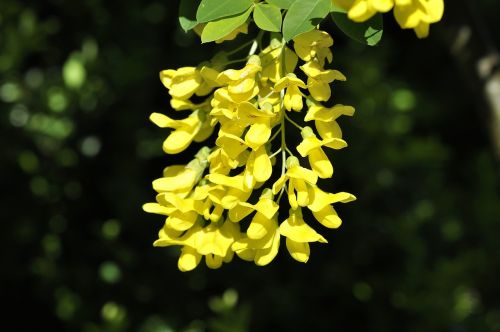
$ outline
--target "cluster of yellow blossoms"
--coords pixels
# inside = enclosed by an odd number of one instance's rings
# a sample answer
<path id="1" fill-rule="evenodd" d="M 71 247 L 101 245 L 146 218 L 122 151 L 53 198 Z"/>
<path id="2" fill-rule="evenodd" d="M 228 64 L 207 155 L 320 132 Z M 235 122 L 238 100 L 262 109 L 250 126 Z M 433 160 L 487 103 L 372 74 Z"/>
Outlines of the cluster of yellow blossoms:
<path id="1" fill-rule="evenodd" d="M 328 108 L 320 103 L 331 99 L 330 82 L 346 79 L 338 70 L 324 68 L 332 59 L 331 47 L 334 42 L 328 33 L 318 30 L 313 30 L 294 38 L 292 50 L 279 40 L 272 39 L 267 47 L 247 57 L 245 66 L 240 69 L 225 69 L 229 62 L 225 55 L 217 56 L 209 62 L 196 67 L 185 67 L 174 70 L 165 70 L 160 73 L 161 81 L 170 92 L 172 108 L 177 111 L 192 111 L 185 119 L 176 120 L 160 113 L 153 113 L 150 118 L 158 127 L 170 129 L 162 148 L 168 155 L 183 152 L 191 143 L 204 141 L 218 128 L 214 147 L 202 147 L 187 165 L 166 166 L 162 177 L 153 182 L 153 188 L 157 193 L 156 202 L 144 204 L 144 211 L 167 216 L 154 246 L 182 246 L 178 266 L 181 271 L 193 270 L 204 256 L 208 268 L 219 268 L 223 262 L 230 262 L 235 253 L 241 258 L 263 266 L 270 263 L 278 253 L 281 237 L 285 237 L 287 250 L 296 261 L 306 262 L 309 258 L 311 242 L 328 242 L 310 226 L 312 217 L 327 228 L 338 228 L 342 222 L 331 204 L 352 201 L 356 197 L 346 192 L 328 193 L 319 188 L 317 180 L 333 177 L 333 166 L 323 149 L 328 148 L 336 150 L 347 146 L 336 119 L 342 115 L 353 116 L 353 107 L 338 104 Z M 296 154 L 286 145 L 286 130 L 299 130 L 303 140 L 296 147 Z M 291 119 L 304 109 L 304 122 L 314 121 L 314 126 L 301 126 Z M 295 74 L 299 59 L 303 61 L 299 71 Z M 287 219 L 280 216 L 290 209 Z M 282 201 L 283 192 L 287 199 Z"/>
<path id="2" fill-rule="evenodd" d="M 394 8 L 394 15 L 399 25 L 405 29 L 413 29 L 419 38 L 427 37 L 429 33 L 429 25 L 440 21 L 443 15 L 444 9 L 444 4 L 443 0 L 332 0 L 332 3 L 348 11 L 348 17 L 355 22 L 362 22 L 367 20 L 378 12 L 385 13 Z"/>

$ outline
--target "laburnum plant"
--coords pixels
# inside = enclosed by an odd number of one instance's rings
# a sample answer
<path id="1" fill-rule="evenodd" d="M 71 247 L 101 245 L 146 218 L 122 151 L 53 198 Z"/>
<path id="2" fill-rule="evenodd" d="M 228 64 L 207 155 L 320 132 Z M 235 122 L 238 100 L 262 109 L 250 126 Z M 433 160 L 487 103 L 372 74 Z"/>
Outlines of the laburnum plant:
<path id="1" fill-rule="evenodd" d="M 188 165 L 171 165 L 165 168 L 161 177 L 153 181 L 157 201 L 143 205 L 145 211 L 167 217 L 154 246 L 181 246 L 178 269 L 187 272 L 197 267 L 204 256 L 208 268 L 217 268 L 233 259 L 234 255 L 261 266 L 269 264 L 277 255 L 282 238 L 291 257 L 300 262 L 308 262 L 311 242 L 328 242 L 318 231 L 318 227 L 336 229 L 342 224 L 332 204 L 352 202 L 356 196 L 346 192 L 330 193 L 321 188 L 323 181 L 333 178 L 334 170 L 329 154 L 347 146 L 337 120 L 343 116 L 354 116 L 354 107 L 331 102 L 331 85 L 347 79 L 332 63 L 332 46 L 334 42 L 330 34 L 319 29 L 320 22 L 329 17 L 350 37 L 370 45 L 378 44 L 382 36 L 382 13 L 393 11 L 396 20 L 403 29 L 413 29 L 419 38 L 429 35 L 429 25 L 440 20 L 445 7 L 442 0 L 181 0 L 179 20 L 184 31 L 193 30 L 200 35 L 202 43 L 220 43 L 248 33 L 250 24 L 256 24 L 256 38 L 229 52 L 219 52 L 210 60 L 198 65 L 160 71 L 160 79 L 171 97 L 170 104 L 173 111 L 185 115 L 180 121 L 159 113 L 151 113 L 150 120 L 161 128 L 167 128 L 167 135 L 162 148 L 167 155 L 180 154 L 194 142 L 200 143 L 215 135 L 215 146 L 201 146 Z M 302 137 L 298 142 L 290 137 Z"/>

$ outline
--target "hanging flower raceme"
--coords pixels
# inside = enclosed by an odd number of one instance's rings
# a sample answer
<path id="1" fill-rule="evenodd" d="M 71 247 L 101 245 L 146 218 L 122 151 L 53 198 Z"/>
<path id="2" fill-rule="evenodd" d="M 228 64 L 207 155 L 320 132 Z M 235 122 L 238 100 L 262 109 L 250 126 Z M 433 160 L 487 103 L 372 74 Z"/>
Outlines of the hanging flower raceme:
<path id="1" fill-rule="evenodd" d="M 175 246 L 181 248 L 177 267 L 182 271 L 194 270 L 203 259 L 209 268 L 217 268 L 237 257 L 260 266 L 267 265 L 276 258 L 283 240 L 292 259 L 305 263 L 309 260 L 312 245 L 327 243 L 326 230 L 339 228 L 342 221 L 333 205 L 355 201 L 354 195 L 342 191 L 331 194 L 331 179 L 336 172 L 332 156 L 348 146 L 339 124 L 343 116 L 354 116 L 354 107 L 332 102 L 332 89 L 347 78 L 338 68 L 331 50 L 335 40 L 326 32 L 319 30 L 316 22 L 331 16 L 336 25 L 354 39 L 374 46 L 382 37 L 382 14 L 392 10 L 399 25 L 405 29 L 413 29 L 420 38 L 428 36 L 430 25 L 442 19 L 444 7 L 444 0 L 305 0 L 277 1 L 264 0 L 260 1 L 236 1 L 232 6 L 222 6 L 216 1 L 200 1 L 195 15 L 182 8 L 179 22 L 185 31 L 194 30 L 204 42 L 222 43 L 249 33 L 252 20 L 260 30 L 255 39 L 230 51 L 220 52 L 211 59 L 198 65 L 160 71 L 160 79 L 170 95 L 170 105 L 173 111 L 168 114 L 152 113 L 149 119 L 165 132 L 163 147 L 170 166 L 165 168 L 161 177 L 153 181 L 153 189 L 157 192 L 155 202 L 144 204 L 143 209 L 147 212 L 161 215 L 166 219 L 153 246 Z M 199 151 L 185 165 L 172 162 L 173 156 L 192 149 Z M 209 139 L 212 146 L 192 147 Z M 358 24 L 376 16 L 372 24 Z"/>
<path id="2" fill-rule="evenodd" d="M 338 70 L 331 68 L 333 39 L 325 31 L 313 30 L 297 37 L 293 44 L 294 51 L 280 40 L 274 39 L 257 54 L 250 55 L 241 68 L 228 68 L 227 64 L 235 63 L 225 58 L 225 62 L 213 60 L 198 67 L 185 67 L 175 70 L 165 70 L 160 73 L 160 79 L 172 97 L 171 106 L 185 116 L 172 118 L 163 114 L 153 113 L 150 118 L 157 126 L 169 130 L 162 149 L 169 155 L 185 151 L 194 142 L 202 142 L 216 131 L 215 146 L 201 148 L 192 161 L 185 165 L 168 166 L 161 177 L 153 182 L 153 188 L 157 193 L 156 202 L 144 204 L 144 211 L 165 216 L 165 225 L 160 231 L 154 246 L 179 246 L 181 250 L 178 266 L 181 271 L 189 271 L 198 266 L 204 256 L 208 268 L 219 268 L 222 263 L 231 261 L 234 255 L 261 266 L 269 264 L 277 255 L 282 237 L 291 256 L 299 262 L 306 262 L 310 255 L 310 244 L 315 242 L 326 243 L 326 239 L 316 231 L 316 227 L 337 228 L 342 223 L 332 204 L 354 200 L 354 196 L 347 193 L 328 193 L 319 188 L 321 179 L 332 178 L 333 166 L 328 152 L 347 147 L 337 122 L 341 115 L 353 116 L 354 110 L 351 106 L 337 105 L 330 108 L 321 104 L 330 100 L 332 82 L 347 80 Z M 291 110 L 295 118 L 314 122 L 314 127 L 297 124 L 298 120 L 291 119 Z M 287 136 L 293 131 L 297 131 L 293 136 L 302 136 L 302 140 L 295 142 Z M 319 225 L 310 222 L 311 216 L 319 221 Z M 216 59 L 224 59 L 220 54 Z"/>

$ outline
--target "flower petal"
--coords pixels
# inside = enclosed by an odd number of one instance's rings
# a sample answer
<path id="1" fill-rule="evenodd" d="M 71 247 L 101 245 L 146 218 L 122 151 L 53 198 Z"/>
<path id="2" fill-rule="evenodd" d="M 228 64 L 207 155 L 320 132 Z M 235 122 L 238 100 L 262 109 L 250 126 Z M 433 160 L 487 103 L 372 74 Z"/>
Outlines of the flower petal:
<path id="1" fill-rule="evenodd" d="M 286 246 L 289 252 L 293 259 L 297 260 L 299 262 L 305 263 L 308 261 L 310 254 L 310 248 L 308 243 L 306 242 L 298 242 L 294 241 L 289 238 L 286 238 Z"/>

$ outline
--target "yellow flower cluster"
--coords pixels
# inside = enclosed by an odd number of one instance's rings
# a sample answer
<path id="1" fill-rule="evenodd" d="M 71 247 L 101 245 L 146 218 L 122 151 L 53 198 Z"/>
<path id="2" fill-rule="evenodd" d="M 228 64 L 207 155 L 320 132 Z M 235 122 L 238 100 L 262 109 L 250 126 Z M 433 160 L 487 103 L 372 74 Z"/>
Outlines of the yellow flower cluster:
<path id="1" fill-rule="evenodd" d="M 347 192 L 327 193 L 318 187 L 318 180 L 333 177 L 333 165 L 325 153 L 324 148 L 337 150 L 347 146 L 337 120 L 342 115 L 353 116 L 354 108 L 338 104 L 330 108 L 320 104 L 331 97 L 330 85 L 333 81 L 346 79 L 340 71 L 324 68 L 332 59 L 331 47 L 334 41 L 326 32 L 314 30 L 294 38 L 293 50 L 275 38 L 257 54 L 249 55 L 242 69 L 224 69 L 229 62 L 223 55 L 203 65 L 162 71 L 159 76 L 172 97 L 170 106 L 177 111 L 192 111 L 184 119 L 176 120 L 159 113 L 153 113 L 150 118 L 158 127 L 171 129 L 162 147 L 167 154 L 175 154 L 183 151 L 194 141 L 199 142 L 208 138 L 217 127 L 215 147 L 202 147 L 187 165 L 175 165 L 165 168 L 163 176 L 152 183 L 157 194 L 155 203 L 148 203 L 143 206 L 145 211 L 166 216 L 166 221 L 154 246 L 182 246 L 178 266 L 181 271 L 193 270 L 204 256 L 208 268 L 219 268 L 223 262 L 231 261 L 235 253 L 241 258 L 261 266 L 270 263 L 278 253 L 281 237 L 285 237 L 287 249 L 293 258 L 300 262 L 306 262 L 309 258 L 311 242 L 328 242 L 310 226 L 309 215 L 328 228 L 338 228 L 342 222 L 331 204 L 351 201 L 356 198 Z M 297 155 L 287 146 L 287 131 L 298 129 L 303 139 L 296 147 Z M 302 127 L 292 119 L 292 113 L 304 111 L 304 122 L 314 121 L 314 125 Z M 309 209 L 304 219 L 302 209 Z M 288 218 L 280 217 L 288 210 Z"/>
<path id="2" fill-rule="evenodd" d="M 429 25 L 440 21 L 443 15 L 444 9 L 444 0 L 332 0 L 332 3 L 343 8 L 348 11 L 348 17 L 355 22 L 362 22 L 367 20 L 378 12 L 384 13 L 394 9 L 394 15 L 399 25 L 405 29 L 413 29 L 419 38 L 427 37 L 429 33 Z"/>

